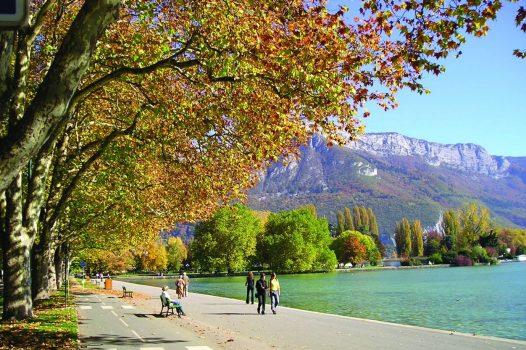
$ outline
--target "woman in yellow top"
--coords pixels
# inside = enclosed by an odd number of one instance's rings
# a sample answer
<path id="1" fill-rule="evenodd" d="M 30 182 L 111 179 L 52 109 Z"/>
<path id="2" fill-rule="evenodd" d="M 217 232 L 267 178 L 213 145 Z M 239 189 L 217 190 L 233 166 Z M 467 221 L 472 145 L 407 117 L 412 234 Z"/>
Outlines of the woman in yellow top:
<path id="1" fill-rule="evenodd" d="M 280 285 L 275 273 L 273 272 L 272 271 L 269 286 L 269 290 L 271 305 L 271 309 L 274 315 L 275 313 L 276 315 L 276 309 L 279 303 L 280 289 Z"/>

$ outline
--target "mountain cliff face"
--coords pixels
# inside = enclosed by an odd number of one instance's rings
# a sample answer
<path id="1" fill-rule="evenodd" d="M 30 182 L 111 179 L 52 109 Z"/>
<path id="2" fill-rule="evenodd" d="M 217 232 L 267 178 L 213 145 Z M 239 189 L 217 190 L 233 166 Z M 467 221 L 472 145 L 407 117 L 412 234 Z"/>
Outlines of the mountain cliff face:
<path id="1" fill-rule="evenodd" d="M 358 142 L 353 143 L 350 147 L 353 149 L 359 150 L 379 156 L 398 156 L 419 157 L 428 164 L 435 167 L 444 166 L 466 172 L 472 172 L 481 175 L 487 175 L 496 178 L 506 177 L 511 163 L 504 157 L 498 157 L 492 156 L 481 147 L 474 144 L 463 144 L 447 145 L 411 138 L 395 133 L 377 133 L 364 135 Z"/>
<path id="2" fill-rule="evenodd" d="M 434 226 L 444 208 L 455 208 L 474 200 L 488 207 L 497 221 L 505 225 L 526 227 L 526 157 L 498 157 L 488 154 L 482 147 L 472 144 L 444 145 L 411 138 L 395 133 L 364 134 L 359 140 L 343 147 L 327 147 L 325 138 L 316 134 L 307 146 L 303 147 L 300 160 L 291 160 L 287 165 L 277 164 L 269 168 L 262 178 L 260 184 L 250 192 L 249 203 L 255 209 L 276 211 L 289 209 L 309 203 L 317 205 L 319 215 L 325 216 L 330 222 L 335 223 L 338 210 L 356 205 L 372 207 L 376 214 L 384 240 L 388 240 L 394 229 L 395 222 L 404 217 L 421 220 L 425 226 Z"/>

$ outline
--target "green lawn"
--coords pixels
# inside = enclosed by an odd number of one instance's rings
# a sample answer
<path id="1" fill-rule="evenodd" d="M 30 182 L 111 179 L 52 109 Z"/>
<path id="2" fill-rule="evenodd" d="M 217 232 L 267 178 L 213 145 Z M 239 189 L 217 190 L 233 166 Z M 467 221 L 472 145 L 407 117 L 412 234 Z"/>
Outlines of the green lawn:
<path id="1" fill-rule="evenodd" d="M 78 348 L 78 331 L 77 316 L 73 298 L 71 294 L 68 299 L 68 307 L 65 307 L 64 289 L 53 294 L 50 299 L 36 302 L 34 306 L 34 311 L 35 317 L 31 319 L 22 321 L 12 321 L 0 323 L 0 349 L 57 349 L 72 350 Z M 3 300 L 0 296 L 0 307 L 3 307 Z"/>

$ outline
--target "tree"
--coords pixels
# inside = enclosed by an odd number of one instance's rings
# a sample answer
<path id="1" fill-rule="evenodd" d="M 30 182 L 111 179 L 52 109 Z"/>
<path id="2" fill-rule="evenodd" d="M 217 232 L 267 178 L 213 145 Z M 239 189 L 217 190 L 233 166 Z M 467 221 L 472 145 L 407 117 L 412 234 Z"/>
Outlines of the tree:
<path id="1" fill-rule="evenodd" d="M 336 233 L 337 231 L 337 236 L 341 235 L 341 233 L 345 231 L 345 222 L 343 213 L 340 211 L 338 211 L 337 218 L 337 228 Z"/>
<path id="2" fill-rule="evenodd" d="M 375 236 L 379 236 L 379 231 L 376 217 L 372 209 L 373 208 L 367 208 L 367 211 L 370 222 L 370 229 L 371 235 Z"/>
<path id="3" fill-rule="evenodd" d="M 356 206 L 352 208 L 353 214 L 353 220 L 355 228 L 355 229 L 359 231 L 361 227 L 362 229 L 363 227 L 363 221 L 361 216 L 361 212 L 359 208 L 359 207 Z"/>
<path id="4" fill-rule="evenodd" d="M 412 256 L 423 256 L 424 252 L 423 235 L 423 231 L 420 220 L 414 220 L 411 224 L 411 238 Z"/>
<path id="5" fill-rule="evenodd" d="M 333 252 L 328 250 L 331 240 L 326 219 L 318 219 L 312 216 L 308 210 L 303 208 L 277 214 L 271 214 L 266 225 L 265 234 L 258 250 L 262 252 L 261 261 L 269 264 L 272 269 L 287 271 L 306 271 L 315 269 L 320 266 L 324 266 L 328 269 L 333 269 L 336 261 Z M 333 266 L 328 264 L 334 262 Z"/>
<path id="6" fill-rule="evenodd" d="M 440 254 L 441 247 L 441 243 L 443 238 L 443 234 L 440 232 L 436 230 L 431 230 L 433 231 L 426 231 L 425 236 L 424 243 L 424 253 L 426 256 L 430 256 L 436 253 Z"/>
<path id="7" fill-rule="evenodd" d="M 367 247 L 359 240 L 357 236 L 351 235 L 345 240 L 343 244 L 343 248 L 346 252 L 345 257 L 345 262 L 351 262 L 355 266 L 357 264 L 367 260 L 368 256 L 367 251 Z"/>
<path id="8" fill-rule="evenodd" d="M 345 208 L 344 211 L 345 211 L 344 222 L 344 230 L 347 231 L 354 231 L 354 225 L 353 220 L 350 209 L 349 208 Z"/>
<path id="9" fill-rule="evenodd" d="M 255 255 L 256 251 L 256 239 L 262 230 L 259 219 L 246 207 L 240 204 L 236 204 L 231 206 L 227 206 L 218 210 L 212 218 L 196 225 L 194 233 L 194 239 L 190 246 L 192 253 L 193 264 L 206 271 L 239 271 L 246 268 L 251 257 Z"/>
<path id="10" fill-rule="evenodd" d="M 180 237 L 170 237 L 167 242 L 166 246 L 168 262 L 168 269 L 172 271 L 179 271 L 184 260 L 187 259 L 188 254 L 187 253 L 187 249 Z"/>
<path id="11" fill-rule="evenodd" d="M 397 253 L 400 257 L 410 257 L 412 252 L 411 231 L 411 226 L 407 218 L 402 218 L 402 220 L 396 223 L 395 232 L 395 241 L 396 245 Z"/>
<path id="12" fill-rule="evenodd" d="M 360 216 L 361 220 L 361 225 L 357 226 L 357 230 L 365 234 L 370 234 L 370 219 L 368 214 L 368 210 L 365 207 L 361 206 L 363 207 L 359 207 Z"/>
<path id="13" fill-rule="evenodd" d="M 339 263 L 344 264 L 350 262 L 354 265 L 365 261 L 369 261 L 375 264 L 377 260 L 381 258 L 380 252 L 372 238 L 357 231 L 346 231 L 334 240 L 331 245 L 332 249 L 334 250 Z"/>
<path id="14" fill-rule="evenodd" d="M 454 245 L 457 239 L 457 236 L 460 230 L 460 224 L 458 216 L 454 210 L 448 209 L 442 214 L 441 228 L 444 235 L 444 242 L 448 251 L 452 249 L 455 248 Z"/>
<path id="15" fill-rule="evenodd" d="M 307 204 L 305 207 L 310 213 L 313 217 L 317 218 L 317 210 L 315 205 L 313 204 Z"/>
<path id="16" fill-rule="evenodd" d="M 145 246 L 143 251 L 139 251 L 137 255 L 139 262 L 139 266 L 141 270 L 154 271 L 165 271 L 167 267 L 168 261 L 166 250 L 164 246 L 161 241 L 157 239 L 157 240 L 148 242 Z"/>
<path id="17" fill-rule="evenodd" d="M 128 250 L 123 250 L 115 252 L 101 249 L 90 249 L 79 253 L 79 260 L 86 262 L 86 268 L 92 271 L 103 271 L 120 272 L 130 270 L 133 266 L 134 259 L 132 253 Z"/>
<path id="18" fill-rule="evenodd" d="M 492 227 L 489 210 L 483 206 L 479 206 L 474 202 L 468 204 L 459 210 L 459 220 L 461 225 L 461 229 L 457 236 L 456 242 L 457 244 L 457 251 L 471 247 L 476 243 L 477 243 L 481 235 L 488 233 Z"/>
<path id="19" fill-rule="evenodd" d="M 137 132 L 139 137 L 128 142 L 130 151 L 140 145 L 149 151 L 144 170 L 153 181 L 144 188 L 144 197 L 155 198 L 157 218 L 208 215 L 219 204 L 244 195 L 244 189 L 257 181 L 254 172 L 283 155 L 294 153 L 312 132 L 323 129 L 331 140 L 343 142 L 341 130 L 352 139 L 360 130 L 357 113 L 367 101 L 375 101 L 385 108 L 394 107 L 396 91 L 405 86 L 420 92 L 426 91 L 418 82 L 424 71 L 439 73 L 441 69 L 434 59 L 445 57 L 463 41 L 462 30 L 480 36 L 487 31 L 486 20 L 494 17 L 500 3 L 466 4 L 434 8 L 439 2 L 389 4 L 391 11 L 384 11 L 382 2 L 364 2 L 359 22 L 345 23 L 345 8 L 330 14 L 324 4 L 290 0 L 273 4 L 257 1 L 209 1 L 205 7 L 198 1 L 142 1 L 98 0 L 63 2 L 51 0 L 35 0 L 32 4 L 28 28 L 14 32 L 1 32 L 0 40 L 0 183 L 2 230 L 5 273 L 4 318 L 24 318 L 32 316 L 29 254 L 37 235 L 43 235 L 37 250 L 41 262 L 49 259 L 57 232 L 71 194 L 65 193 L 53 205 L 57 209 L 49 221 L 55 223 L 40 233 L 38 220 L 42 208 L 50 157 L 65 129 L 76 136 L 76 118 L 89 127 L 85 132 L 107 137 L 78 145 L 82 149 L 100 149 L 119 134 Z M 86 170 L 82 170 L 66 188 L 72 191 Z M 169 200 L 174 195 L 193 197 L 189 203 Z M 41 172 L 29 181 L 24 175 L 27 170 Z M 197 210 L 190 205 L 199 197 L 205 202 Z M 47 262 L 34 270 L 39 277 Z M 93 159 L 78 168 L 93 167 Z M 22 200 L 25 187 L 29 198 Z"/>

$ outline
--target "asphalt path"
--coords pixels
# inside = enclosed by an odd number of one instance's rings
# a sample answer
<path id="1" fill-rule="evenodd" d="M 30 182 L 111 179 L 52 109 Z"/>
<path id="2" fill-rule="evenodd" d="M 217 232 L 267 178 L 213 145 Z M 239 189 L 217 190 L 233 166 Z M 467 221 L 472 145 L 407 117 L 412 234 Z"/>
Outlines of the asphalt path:
<path id="1" fill-rule="evenodd" d="M 163 317 L 159 315 L 160 308 L 154 313 L 144 310 L 131 299 L 102 294 L 78 295 L 76 299 L 79 321 L 79 327 L 80 349 L 130 349 L 153 350 L 169 350 L 173 349 L 190 350 L 211 350 L 215 348 L 195 332 L 184 327 L 176 316 Z"/>
<path id="2" fill-rule="evenodd" d="M 256 305 L 247 305 L 243 301 L 194 293 L 190 291 L 188 297 L 181 300 L 187 317 L 178 318 L 174 315 L 164 319 L 157 316 L 161 308 L 159 297 L 161 292 L 160 288 L 134 284 L 113 280 L 113 289 L 122 291 L 123 284 L 128 289 L 151 297 L 135 302 L 135 310 L 123 309 L 122 305 L 131 302 L 131 298 L 99 296 L 101 301 L 89 297 L 89 301 L 79 300 L 81 348 L 106 349 L 186 349 L 190 350 L 227 349 L 331 349 L 362 350 L 367 349 L 410 350 L 415 349 L 458 350 L 492 350 L 509 349 L 526 350 L 526 342 L 430 329 L 293 309 L 279 306 L 277 315 L 271 314 L 269 304 L 265 315 L 256 314 Z M 93 305 L 92 310 L 82 310 L 83 306 Z M 91 325 L 83 315 L 94 320 Z M 112 311 L 101 306 L 113 306 Z M 176 291 L 170 290 L 173 298 Z M 102 318 L 93 314 L 100 314 Z"/>

